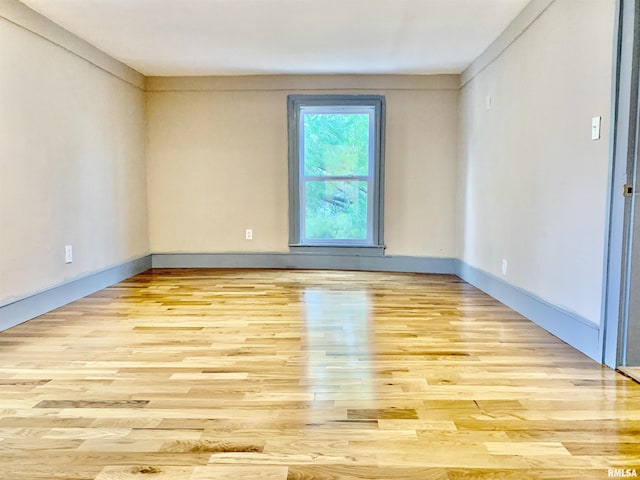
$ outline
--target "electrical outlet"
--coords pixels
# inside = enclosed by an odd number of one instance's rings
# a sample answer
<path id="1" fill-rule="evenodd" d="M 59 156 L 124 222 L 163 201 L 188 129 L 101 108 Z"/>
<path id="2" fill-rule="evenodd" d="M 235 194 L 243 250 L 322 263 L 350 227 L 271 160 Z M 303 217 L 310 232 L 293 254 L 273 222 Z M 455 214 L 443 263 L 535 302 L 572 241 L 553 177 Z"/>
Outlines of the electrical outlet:
<path id="1" fill-rule="evenodd" d="M 502 275 L 505 276 L 507 275 L 508 263 L 506 259 L 502 259 Z"/>
<path id="2" fill-rule="evenodd" d="M 252 229 L 246 229 L 245 232 L 245 239 L 248 240 L 252 240 L 253 238 L 253 233 Z"/>
<path id="3" fill-rule="evenodd" d="M 73 262 L 73 250 L 72 245 L 65 245 L 65 263 L 68 264 Z"/>

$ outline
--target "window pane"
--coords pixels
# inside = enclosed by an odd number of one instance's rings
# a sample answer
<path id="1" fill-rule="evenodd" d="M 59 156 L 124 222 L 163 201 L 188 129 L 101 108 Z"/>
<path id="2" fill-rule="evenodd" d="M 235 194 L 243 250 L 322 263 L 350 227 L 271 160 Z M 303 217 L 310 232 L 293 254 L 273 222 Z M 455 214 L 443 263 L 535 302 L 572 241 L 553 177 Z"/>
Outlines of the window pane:
<path id="1" fill-rule="evenodd" d="M 305 181 L 305 220 L 306 239 L 326 239 L 367 240 L 367 213 L 368 185 L 366 181 L 357 181 Z"/>
<path id="2" fill-rule="evenodd" d="M 305 176 L 321 176 L 368 175 L 369 169 L 369 114 L 355 113 L 303 113 L 304 166 L 303 171 Z"/>

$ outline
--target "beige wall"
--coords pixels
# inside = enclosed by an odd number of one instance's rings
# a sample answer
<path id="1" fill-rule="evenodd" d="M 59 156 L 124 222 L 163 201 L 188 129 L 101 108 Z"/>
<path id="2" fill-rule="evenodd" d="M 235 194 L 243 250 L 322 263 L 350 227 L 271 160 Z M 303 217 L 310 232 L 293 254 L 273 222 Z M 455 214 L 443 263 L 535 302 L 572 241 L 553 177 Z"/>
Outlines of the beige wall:
<path id="1" fill-rule="evenodd" d="M 148 253 L 145 144 L 144 97 L 142 76 L 120 65 L 112 72 L 92 64 L 109 66 L 116 63 L 17 3 L 4 0 L 0 8 L 0 305 L 78 277 L 104 269 Z M 64 262 L 64 244 L 73 245 L 74 261 L 71 265 Z M 69 52 L 76 48 L 88 58 Z"/>
<path id="2" fill-rule="evenodd" d="M 287 95 L 295 93 L 368 93 L 385 95 L 387 104 L 385 178 L 385 239 L 387 254 L 442 257 L 454 256 L 459 80 L 458 76 L 414 77 L 361 77 L 353 76 L 295 77 L 149 78 L 147 100 L 148 124 L 148 183 L 151 251 L 156 252 L 287 252 L 288 245 Z M 254 229 L 254 241 L 244 240 L 245 228 Z"/>
<path id="3" fill-rule="evenodd" d="M 463 120 L 461 134 L 461 253 L 464 261 L 596 324 L 600 319 L 607 188 L 613 30 L 615 0 L 555 0 L 510 46 L 482 69 L 476 65 L 470 70 L 478 73 L 462 88 L 461 115 Z M 591 141 L 591 119 L 602 115 L 602 139 Z M 501 259 L 508 260 L 507 276 L 502 278 Z M 487 109 L 487 96 L 491 96 L 491 108 Z"/>

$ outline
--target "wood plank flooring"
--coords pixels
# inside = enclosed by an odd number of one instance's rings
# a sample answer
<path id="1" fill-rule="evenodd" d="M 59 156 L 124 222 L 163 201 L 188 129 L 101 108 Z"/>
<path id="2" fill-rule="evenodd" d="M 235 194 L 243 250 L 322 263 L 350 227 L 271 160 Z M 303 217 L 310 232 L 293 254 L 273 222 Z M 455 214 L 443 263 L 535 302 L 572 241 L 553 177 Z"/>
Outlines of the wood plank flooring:
<path id="1" fill-rule="evenodd" d="M 149 271 L 0 334 L 0 478 L 4 480 L 251 479 L 296 480 L 415 479 L 603 479 L 617 473 L 640 473 L 640 384 L 594 362 L 494 300 L 453 276 L 359 272 L 159 269 Z"/>
<path id="2" fill-rule="evenodd" d="M 619 370 L 624 374 L 635 380 L 636 382 L 640 383 L 640 367 L 619 367 Z"/>

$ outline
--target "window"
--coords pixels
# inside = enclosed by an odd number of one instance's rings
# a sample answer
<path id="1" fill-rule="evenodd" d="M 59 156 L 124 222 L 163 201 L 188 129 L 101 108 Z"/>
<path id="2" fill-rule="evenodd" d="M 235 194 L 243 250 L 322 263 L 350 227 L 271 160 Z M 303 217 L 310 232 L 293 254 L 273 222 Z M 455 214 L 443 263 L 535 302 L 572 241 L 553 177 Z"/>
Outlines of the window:
<path id="1" fill-rule="evenodd" d="M 324 95 L 293 95 L 288 97 L 289 145 L 290 223 L 290 244 L 293 251 L 302 246 L 303 251 L 309 251 L 309 247 L 320 247 L 315 250 L 335 253 L 359 253 L 359 248 L 369 254 L 383 251 L 383 225 L 382 218 L 383 202 L 384 96 Z"/>

